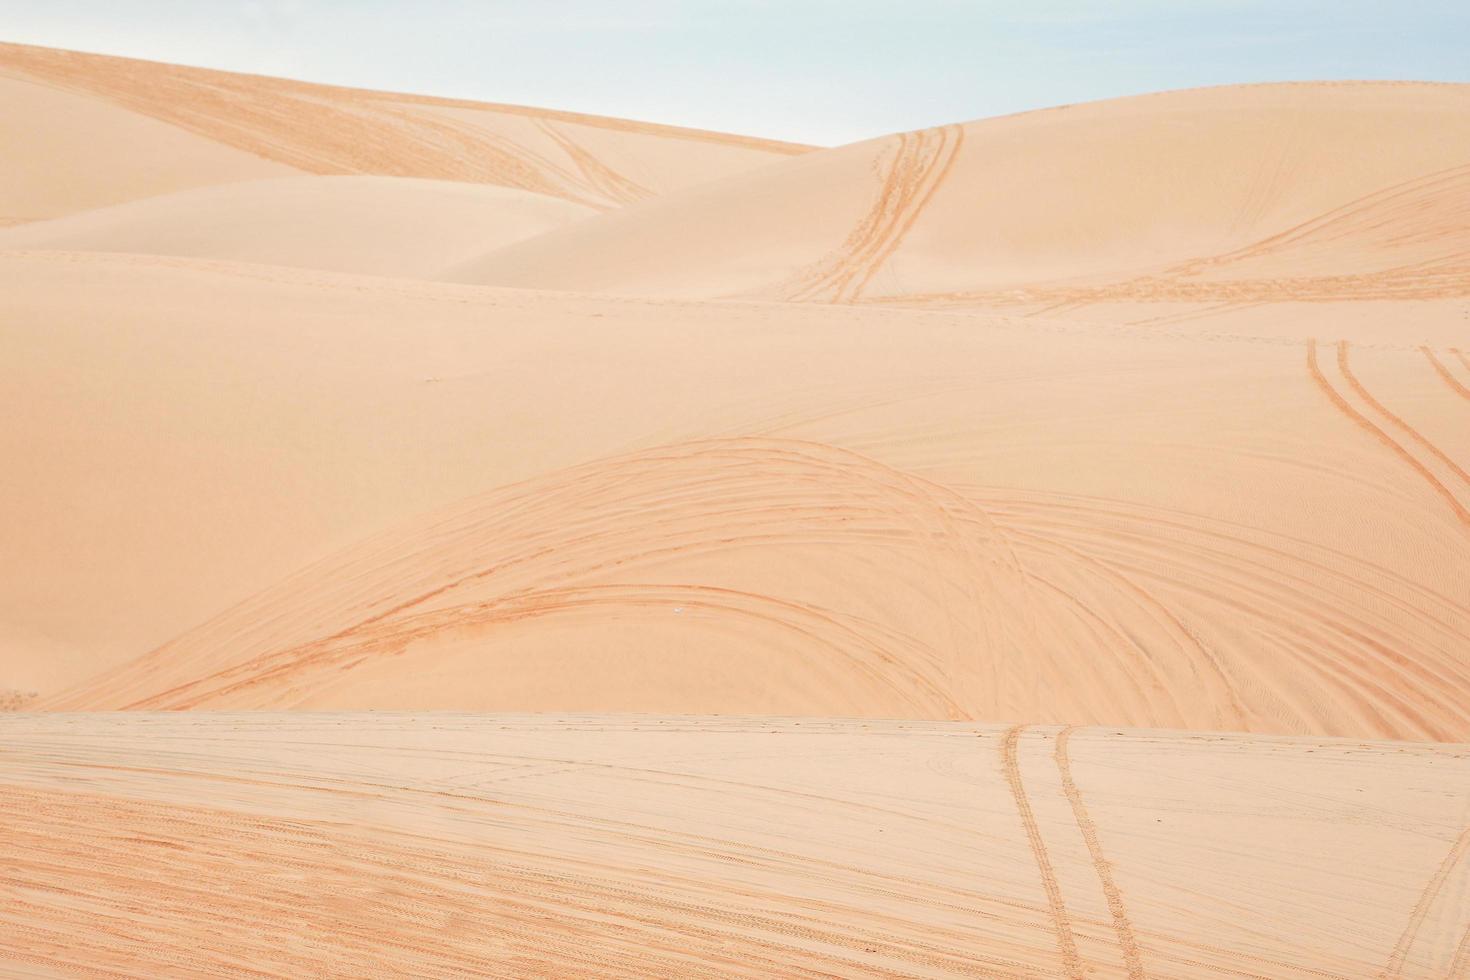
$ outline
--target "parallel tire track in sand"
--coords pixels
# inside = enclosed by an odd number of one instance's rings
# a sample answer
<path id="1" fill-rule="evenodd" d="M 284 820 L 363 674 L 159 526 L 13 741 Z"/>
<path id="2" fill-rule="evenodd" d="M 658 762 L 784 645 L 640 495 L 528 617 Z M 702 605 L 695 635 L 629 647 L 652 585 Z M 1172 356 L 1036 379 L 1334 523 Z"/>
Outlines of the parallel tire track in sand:
<path id="1" fill-rule="evenodd" d="M 1461 524 L 1470 529 L 1470 511 L 1438 477 L 1406 448 L 1382 428 L 1352 406 L 1347 400 L 1328 380 L 1319 367 L 1316 342 L 1314 338 L 1307 344 L 1307 362 L 1310 375 L 1318 387 L 1344 416 L 1372 435 L 1403 461 L 1446 501 Z M 1345 340 L 1339 347 L 1338 362 L 1345 376 L 1368 400 L 1373 401 L 1358 384 L 1347 367 L 1347 348 Z M 1384 409 L 1385 415 L 1397 419 Z M 1407 424 L 1399 420 L 1401 425 L 1408 429 Z"/>
<path id="2" fill-rule="evenodd" d="M 1382 416 L 1441 463 L 1465 485 L 1470 488 L 1470 474 L 1425 436 L 1401 417 L 1389 409 L 1367 390 L 1348 366 L 1349 343 L 1345 340 L 1338 343 L 1338 365 L 1345 379 L 1362 400 L 1372 407 Z"/>
<path id="3" fill-rule="evenodd" d="M 1121 893 L 1114 879 L 1111 866 L 1103 853 L 1096 826 L 1088 813 L 1072 773 L 1068 751 L 1070 737 L 1076 727 L 1068 726 L 1056 735 L 1055 759 L 1060 772 L 1064 791 L 1071 805 L 1076 821 L 1085 841 L 1103 890 L 1130 980 L 1142 980 L 1146 977 L 1139 950 Z"/>
<path id="4" fill-rule="evenodd" d="M 1470 401 L 1470 388 L 1456 378 L 1428 346 L 1422 346 L 1421 350 L 1434 368 L 1436 372 L 1450 389 L 1463 398 Z M 1459 355 L 1463 361 L 1463 355 Z M 1458 350 L 1453 352 L 1459 354 Z"/>
<path id="5" fill-rule="evenodd" d="M 1007 730 L 1002 738 L 1001 753 L 1003 770 L 1020 818 L 1046 894 L 1055 930 L 1057 946 L 1065 973 L 1069 980 L 1082 980 L 1084 972 L 1058 880 L 1032 808 L 1025 791 L 1019 767 L 1018 752 L 1018 739 L 1027 726 L 1017 725 Z"/>
<path id="6" fill-rule="evenodd" d="M 835 303 L 856 302 L 872 279 L 898 248 L 954 165 L 964 141 L 964 128 L 954 125 L 899 134 L 882 177 L 880 189 L 870 209 L 838 251 L 798 275 L 788 289 L 792 300 L 823 300 Z"/>
<path id="7" fill-rule="evenodd" d="M 1122 963 L 1059 961 L 1056 911 L 1036 887 L 1038 830 L 1018 772 L 1021 729 L 969 724 L 691 716 L 163 712 L 154 714 L 0 715 L 0 972 L 30 963 L 43 975 L 220 976 L 926 977 L 1124 976 Z M 1443 863 L 1435 842 L 1463 835 L 1470 761 L 1464 746 L 1147 731 L 1094 733 L 1066 769 L 1115 805 L 1086 817 L 1129 878 L 1130 930 L 1157 975 L 1181 979 L 1328 980 L 1375 975 L 1407 916 L 1416 930 L 1401 973 L 1416 977 L 1430 945 L 1446 963 L 1464 925 L 1444 909 L 1465 856 Z M 1050 880 L 1087 881 L 1098 871 L 1088 851 L 1070 842 L 1045 857 Z M 1064 935 L 1096 944 L 1119 934 L 1101 904 L 1066 914 Z M 1338 915 L 1324 916 L 1301 896 L 1335 896 Z M 1043 749 L 1056 727 L 1027 729 L 1027 749 Z M 1061 833 L 1068 822 L 1057 798 L 1046 811 Z M 1418 878 L 1427 861 L 1442 862 L 1427 891 Z M 1378 860 L 1345 866 L 1343 856 L 1368 849 Z M 1035 835 L 1017 833 L 1017 809 Z"/>
<path id="8" fill-rule="evenodd" d="M 1452 845 L 1449 851 L 1428 882 L 1411 911 L 1407 925 L 1397 942 L 1380 976 L 1384 980 L 1398 980 L 1403 974 L 1405 962 L 1412 949 L 1425 920 L 1435 903 L 1446 882 L 1470 847 L 1470 827 L 1466 827 Z M 1456 969 L 1452 966 L 1450 976 L 1454 976 Z M 1456 960 L 1461 959 L 1457 952 Z"/>

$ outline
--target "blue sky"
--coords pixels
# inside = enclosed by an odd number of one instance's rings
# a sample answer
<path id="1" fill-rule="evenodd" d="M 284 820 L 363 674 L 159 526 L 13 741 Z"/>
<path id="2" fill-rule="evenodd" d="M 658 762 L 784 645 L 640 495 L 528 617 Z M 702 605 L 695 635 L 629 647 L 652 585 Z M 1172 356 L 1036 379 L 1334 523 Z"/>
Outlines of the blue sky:
<path id="1" fill-rule="evenodd" d="M 345 84 L 577 110 L 826 144 L 840 143 L 898 130 L 1141 92 L 1221 83 L 1332 78 L 1377 78 L 1470 81 L 1470 0 L 1119 0 L 1112 2 L 914 0 L 882 3 L 869 0 L 623 0 L 516 0 L 0 0 L 0 39 Z"/>

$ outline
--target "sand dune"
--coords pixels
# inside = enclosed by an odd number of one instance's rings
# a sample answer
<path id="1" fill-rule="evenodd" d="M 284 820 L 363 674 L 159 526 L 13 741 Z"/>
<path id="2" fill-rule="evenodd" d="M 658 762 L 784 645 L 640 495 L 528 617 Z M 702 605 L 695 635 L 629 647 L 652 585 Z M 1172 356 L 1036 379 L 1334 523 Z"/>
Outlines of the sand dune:
<path id="1" fill-rule="evenodd" d="M 17 634 L 76 651 L 44 678 L 22 653 L 6 686 L 43 695 L 41 707 L 271 707 L 758 712 L 1123 724 L 1405 738 L 1470 739 L 1470 570 L 1462 558 L 1470 530 L 1468 366 L 1458 350 L 1159 335 L 973 314 L 769 305 L 620 301 L 105 254 L 10 253 L 4 325 L 14 373 L 6 414 L 51 420 L 9 432 L 6 452 L 32 465 L 7 475 L 10 621 Z M 66 384 L 44 380 L 55 363 L 68 364 Z"/>
<path id="2" fill-rule="evenodd" d="M 786 143 L 570 113 L 336 87 L 12 44 L 0 44 L 0 132 L 7 146 L 25 147 L 0 163 L 0 218 L 45 218 L 177 190 L 234 180 L 302 174 L 399 176 L 493 184 L 557 197 L 590 207 L 607 208 L 743 170 L 807 149 Z"/>
<path id="3" fill-rule="evenodd" d="M 453 274 L 462 281 L 684 297 L 739 296 L 820 302 L 967 305 L 1051 312 L 1126 303 L 1181 306 L 1461 298 L 1470 294 L 1470 86 L 1383 83 L 1269 85 L 1192 90 L 1088 104 L 914 132 L 826 151 L 607 215 L 596 221 L 489 254 Z"/>
<path id="4" fill-rule="evenodd" d="M 598 213 L 593 208 L 542 194 L 500 186 L 399 177 L 315 176 L 236 182 L 165 195 L 0 231 L 0 249 L 51 249 L 146 253 L 244 261 L 396 276 L 431 276 L 476 254 L 493 243 L 507 244 Z"/>
<path id="5" fill-rule="evenodd" d="M 0 963 L 69 973 L 317 975 L 793 976 L 1220 977 L 1460 977 L 1468 965 L 1470 755 L 1462 747 L 1166 733 L 908 723 L 684 718 L 260 714 L 0 717 L 0 802 L 8 900 L 0 906 Z"/>
<path id="6" fill-rule="evenodd" d="M 8 976 L 925 976 L 1470 979 L 1470 86 L 1419 84 L 1270 85 L 1175 92 L 923 130 L 829 150 L 568 113 L 356 90 L 3 44 L 0 51 L 0 764 L 0 972 Z"/>

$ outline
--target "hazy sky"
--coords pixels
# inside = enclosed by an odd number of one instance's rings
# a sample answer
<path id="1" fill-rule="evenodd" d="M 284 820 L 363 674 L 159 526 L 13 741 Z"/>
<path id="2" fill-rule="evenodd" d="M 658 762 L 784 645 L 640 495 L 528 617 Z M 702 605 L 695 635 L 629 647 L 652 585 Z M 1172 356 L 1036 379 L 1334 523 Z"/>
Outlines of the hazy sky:
<path id="1" fill-rule="evenodd" d="M 871 0 L 625 0 L 617 3 L 567 0 L 0 0 L 0 39 L 353 85 L 569 109 L 820 143 L 838 143 L 898 130 L 1126 94 L 1218 83 L 1321 78 L 1378 78 L 1470 81 L 1470 0 L 1076 0 L 912 0 L 882 3 Z"/>

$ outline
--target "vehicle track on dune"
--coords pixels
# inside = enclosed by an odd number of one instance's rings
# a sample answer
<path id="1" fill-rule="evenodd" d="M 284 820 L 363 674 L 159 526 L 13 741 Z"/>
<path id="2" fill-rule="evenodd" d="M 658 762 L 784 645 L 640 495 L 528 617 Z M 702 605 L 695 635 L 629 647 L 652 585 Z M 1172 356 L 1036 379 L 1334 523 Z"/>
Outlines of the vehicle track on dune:
<path id="1" fill-rule="evenodd" d="M 1470 530 L 1470 509 L 1460 502 L 1455 493 L 1401 443 L 1352 405 L 1328 380 L 1318 364 L 1317 343 L 1314 338 L 1307 345 L 1308 372 L 1317 386 L 1343 415 L 1364 431 L 1370 434 L 1402 461 L 1448 504 L 1452 513 L 1463 526 Z M 1421 435 L 1374 400 L 1350 372 L 1347 342 L 1343 340 L 1338 347 L 1338 364 L 1350 387 L 1392 422 L 1443 461 L 1448 462 L 1458 476 L 1465 477 L 1465 473 Z"/>
<path id="2" fill-rule="evenodd" d="M 848 236 L 847 240 L 833 253 L 797 275 L 778 290 L 790 300 L 847 303 L 858 301 L 869 284 L 900 246 L 954 166 L 964 142 L 964 128 L 959 124 L 899 134 L 885 151 L 890 155 L 880 166 L 880 187 L 871 207 Z"/>
<path id="3" fill-rule="evenodd" d="M 1454 710 L 1455 698 L 1470 686 L 1466 679 L 1436 677 L 1455 662 L 1453 648 L 1421 650 L 1402 637 L 1381 641 L 1348 620 L 1339 604 L 1300 595 L 1300 585 L 1263 580 L 1228 565 L 1218 570 L 1213 557 L 1203 563 L 1186 551 L 1168 559 L 1174 564 L 1161 566 L 1157 560 L 1173 553 L 1138 547 L 1142 540 L 1135 539 L 1131 546 L 1089 544 L 1088 551 L 1102 569 L 1145 594 L 1162 610 L 1192 608 L 1199 629 L 1216 630 L 1219 623 L 1233 619 L 1250 622 L 1294 656 L 1287 662 L 1299 669 L 1308 668 L 1323 691 L 1337 691 L 1355 707 L 1349 718 L 1336 720 L 1309 712 L 1294 719 L 1305 730 L 1350 731 L 1365 724 L 1377 733 L 1449 738 L 1466 729 L 1465 712 Z M 1258 693 L 1249 706 L 1237 704 L 1237 725 L 1280 712 L 1265 712 L 1260 692 L 1287 694 L 1286 678 L 1238 676 L 1250 661 L 1237 649 L 1227 661 L 1231 666 L 1228 691 L 1236 699 L 1249 689 Z M 1414 682 L 1413 696 L 1399 684 L 1387 684 L 1383 670 L 1395 670 Z M 1426 716 L 1423 699 L 1432 698 L 1433 711 Z M 1036 538 L 1039 547 L 1053 547 L 1045 536 Z M 1191 646 L 1200 642 L 1194 630 L 1189 632 Z M 1203 663 L 1191 656 L 1187 663 Z M 1350 719 L 1349 728 L 1337 727 Z"/>
<path id="4" fill-rule="evenodd" d="M 654 192 L 619 173 L 566 134 L 548 119 L 537 120 L 539 128 L 551 138 L 574 163 L 589 187 L 608 200 L 624 204 L 638 201 L 654 196 Z"/>
<path id="5" fill-rule="evenodd" d="M 1450 299 L 1470 294 L 1470 166 L 1459 166 L 1407 180 L 1356 198 L 1313 218 L 1232 250 L 1177 261 L 1156 269 L 1143 269 L 1101 282 L 1078 284 L 1044 278 L 995 288 L 909 293 L 874 300 L 898 305 L 1026 307 L 1028 316 L 1069 311 L 1101 303 L 1190 303 L 1233 308 L 1270 303 Z M 1199 310 L 1137 321 L 1141 323 L 1170 323 L 1220 312 Z"/>
<path id="6" fill-rule="evenodd" d="M 1348 366 L 1349 341 L 1343 340 L 1338 343 L 1338 362 L 1340 370 L 1354 392 L 1381 416 L 1446 467 L 1465 487 L 1470 487 L 1470 474 L 1424 435 L 1401 417 L 1389 409 L 1367 390 Z M 1439 366 L 1431 354 L 1430 359 L 1435 366 Z M 1470 392 L 1466 392 L 1466 397 L 1470 397 Z"/>
<path id="7" fill-rule="evenodd" d="M 1395 943 L 1379 920 L 1407 914 L 1416 927 L 1403 975 L 1431 942 L 1448 960 L 1462 926 L 1443 907 L 1465 855 L 1441 861 L 1427 889 L 1417 881 L 1427 831 L 1437 840 L 1464 836 L 1457 776 L 1470 762 L 1460 747 L 1168 732 L 1089 732 L 1080 758 L 1069 753 L 1075 731 L 971 724 L 722 717 L 208 713 L 0 717 L 0 864 L 8 901 L 0 904 L 0 962 L 89 975 L 409 975 L 688 976 L 1023 977 L 1144 975 L 1145 961 L 1160 977 L 1329 980 L 1373 974 L 1364 934 Z M 1059 965 L 1058 924 L 1038 884 L 1033 840 L 1043 847 L 1057 894 L 1118 868 L 1129 873 L 1125 932 L 1111 904 L 1064 910 L 1077 959 Z M 1068 845 L 1049 848 L 1021 769 L 1022 750 L 1059 767 L 1045 814 Z M 1429 794 L 1441 801 L 1420 819 L 1389 803 L 1363 811 L 1360 791 Z M 1344 890 L 1343 920 L 1323 921 L 1299 895 Z M 1339 867 L 1344 846 L 1369 847 L 1386 858 L 1359 870 Z M 1080 781 L 1111 804 L 1096 813 L 1077 808 Z M 1261 839 L 1293 848 L 1290 863 L 1259 854 Z M 1187 821 L 1231 816 L 1205 836 Z M 1029 814 L 1037 838 L 1018 833 L 1017 816 Z M 1200 915 L 1174 914 L 1181 901 Z"/>
<path id="8" fill-rule="evenodd" d="M 1073 776 L 1069 756 L 1069 741 L 1076 727 L 1068 726 L 1056 734 L 1055 760 L 1061 776 L 1063 788 L 1083 837 L 1103 891 L 1123 957 L 1129 980 L 1145 980 L 1146 976 L 1139 949 L 1121 892 L 1115 882 L 1111 866 L 1102 850 L 1097 828 L 1089 814 Z"/>
<path id="9" fill-rule="evenodd" d="M 1398 980 L 1402 977 L 1406 961 L 1412 950 L 1425 920 L 1435 904 L 1446 883 L 1470 849 L 1470 827 L 1466 827 L 1453 843 L 1445 857 L 1427 883 L 1411 910 L 1408 922 L 1394 947 L 1386 964 L 1379 975 L 1382 980 Z M 1449 976 L 1454 977 L 1458 971 L 1452 964 Z M 1467 926 L 1467 936 L 1470 936 L 1470 926 Z M 1458 949 L 1456 959 L 1461 959 Z"/>
<path id="10" fill-rule="evenodd" d="M 1320 215 L 1235 250 L 1185 261 L 1164 271 L 1165 276 L 1190 276 L 1260 257 L 1290 254 L 1293 250 L 1349 243 L 1357 245 L 1371 244 L 1406 257 L 1415 264 L 1462 259 L 1467 241 L 1465 231 L 1470 215 L 1470 165 L 1450 168 L 1403 181 L 1351 200 Z"/>
<path id="11" fill-rule="evenodd" d="M 1420 348 L 1438 375 L 1451 390 L 1466 400 L 1470 400 L 1470 387 L 1454 376 L 1447 367 L 1436 355 L 1430 347 L 1426 346 Z M 1465 366 L 1470 370 L 1470 362 Z M 1452 349 L 1453 353 L 1459 354 L 1459 352 Z M 1462 360 L 1464 355 L 1460 355 Z"/>
<path id="12" fill-rule="evenodd" d="M 1168 671 L 1186 663 L 1203 670 L 1213 663 L 1225 689 L 1208 700 L 1222 708 L 1233 702 L 1235 715 L 1212 719 L 1192 715 L 1191 725 L 1248 727 L 1266 717 L 1293 719 L 1292 730 L 1351 731 L 1362 725 L 1385 736 L 1463 739 L 1470 717 L 1459 707 L 1470 694 L 1470 678 L 1459 654 L 1470 641 L 1470 607 L 1425 590 L 1392 571 L 1328 550 L 1302 553 L 1303 542 L 1270 538 L 1258 530 L 1118 501 L 1041 495 L 1035 499 L 980 487 L 970 491 L 1010 530 L 1039 577 L 1055 566 L 1086 572 L 1098 583 L 1117 583 L 1118 599 L 1099 601 L 1089 611 L 1132 637 L 1145 640 L 1150 659 Z M 1336 692 L 1354 709 L 1345 715 L 1320 715 L 1318 704 L 1292 699 L 1292 673 L 1261 673 L 1235 644 L 1215 652 L 1200 637 L 1216 635 L 1223 623 L 1250 623 L 1255 635 L 1292 654 L 1282 665 L 1310 671 L 1313 687 Z M 1127 614 L 1131 604 L 1168 629 L 1153 635 L 1139 632 L 1146 620 Z M 1270 708 L 1276 695 L 1294 705 Z"/>
<path id="13" fill-rule="evenodd" d="M 1017 725 L 1006 731 L 1001 740 L 1001 761 L 1004 774 L 1024 830 L 1030 851 L 1036 865 L 1051 913 L 1062 969 L 1068 980 L 1083 980 L 1084 971 L 1059 883 L 1033 810 L 1025 789 L 1020 770 L 1018 754 L 1018 741 L 1027 726 Z"/>
<path id="14" fill-rule="evenodd" d="M 768 437 L 733 437 L 667 445 L 578 466 L 478 497 L 325 560 L 123 668 L 39 704 L 43 709 L 282 707 L 358 683 L 353 672 L 403 659 L 428 665 L 443 651 L 464 671 L 508 654 L 533 620 L 576 631 L 601 622 L 632 622 L 714 641 L 742 635 L 748 648 L 781 653 L 793 696 L 817 698 L 839 676 L 869 700 L 842 710 L 958 718 L 1057 711 L 1049 720 L 1360 734 L 1382 737 L 1455 737 L 1470 721 L 1453 706 L 1470 683 L 1454 652 L 1470 641 L 1470 604 L 1457 603 L 1379 564 L 1251 527 L 1115 500 L 1025 494 L 937 483 L 822 443 Z M 773 560 L 807 562 L 822 580 L 841 583 L 846 560 L 882 568 L 890 585 L 924 600 L 852 600 L 840 586 L 814 595 L 749 571 Z M 1284 652 L 1281 671 L 1256 662 L 1236 639 L 1240 623 Z M 1063 673 L 1080 679 L 1075 696 L 1051 698 L 1040 678 Z M 1022 670 L 1004 651 L 1035 650 Z M 1176 689 L 1197 691 L 1195 701 L 1170 696 Z M 1310 679 L 1311 698 L 1292 694 Z"/>
<path id="15" fill-rule="evenodd" d="M 172 709 L 186 709 L 247 692 L 259 686 L 288 681 L 299 684 L 312 673 L 330 670 L 368 658 L 399 655 L 412 643 L 446 633 L 511 624 L 529 619 L 585 613 L 605 617 L 634 612 L 665 614 L 713 613 L 726 620 L 745 619 L 794 635 L 815 651 L 826 651 L 847 663 L 850 669 L 876 687 L 890 689 L 895 700 L 907 703 L 911 712 L 926 717 L 937 711 L 957 721 L 967 713 L 953 698 L 944 677 L 935 673 L 944 667 L 938 656 L 911 637 L 899 636 L 874 623 L 863 622 L 849 615 L 772 596 L 706 586 L 638 583 L 513 593 L 486 603 L 457 605 L 346 630 L 328 639 L 281 651 L 221 675 L 197 680 L 208 692 L 191 701 L 185 688 L 160 695 Z M 154 706 L 152 700 L 127 706 L 138 710 Z"/>
<path id="16" fill-rule="evenodd" d="M 856 454 L 801 440 L 743 438 L 668 446 L 579 467 L 463 504 L 456 516 L 431 520 L 330 560 L 173 643 L 92 689 L 123 697 L 119 707 L 195 706 L 263 684 L 325 682 L 317 667 L 343 663 L 371 648 L 385 653 L 427 633 L 456 629 L 455 609 L 473 622 L 512 621 L 535 612 L 561 614 L 594 600 L 629 609 L 679 607 L 670 589 L 705 604 L 715 598 L 728 614 L 807 636 L 810 642 L 881 667 L 930 701 L 923 714 L 966 715 L 955 695 L 952 656 L 973 641 L 985 648 L 1004 649 L 1002 604 L 1025 609 L 1025 575 L 1004 535 L 971 500 Z M 836 608 L 821 610 L 797 598 L 720 587 L 720 580 L 658 581 L 659 563 L 755 549 L 814 547 L 909 552 L 914 575 L 938 562 L 946 589 L 961 591 L 965 615 L 941 655 L 930 643 Z"/>

